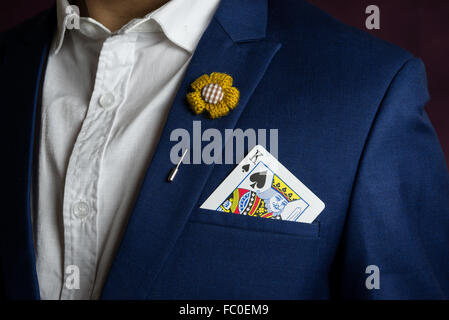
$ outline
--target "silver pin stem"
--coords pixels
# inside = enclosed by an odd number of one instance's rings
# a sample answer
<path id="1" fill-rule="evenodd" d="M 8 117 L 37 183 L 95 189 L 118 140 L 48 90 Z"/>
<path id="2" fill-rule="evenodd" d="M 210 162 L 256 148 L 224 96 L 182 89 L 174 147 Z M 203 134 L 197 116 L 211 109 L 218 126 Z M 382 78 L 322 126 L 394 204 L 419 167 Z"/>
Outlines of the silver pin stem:
<path id="1" fill-rule="evenodd" d="M 186 148 L 183 153 L 180 159 L 177 164 L 171 171 L 169 176 L 168 177 L 168 181 L 171 182 L 173 181 L 176 175 L 183 160 L 188 150 L 188 148 Z"/>

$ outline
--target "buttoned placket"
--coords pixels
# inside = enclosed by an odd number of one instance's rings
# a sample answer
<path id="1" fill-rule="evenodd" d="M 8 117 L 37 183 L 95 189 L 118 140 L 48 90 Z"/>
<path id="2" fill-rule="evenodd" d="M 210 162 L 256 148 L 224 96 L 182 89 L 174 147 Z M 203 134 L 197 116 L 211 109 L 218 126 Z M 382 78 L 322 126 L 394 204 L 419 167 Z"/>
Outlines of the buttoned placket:
<path id="1" fill-rule="evenodd" d="M 98 216 L 102 214 L 98 201 L 98 188 L 102 162 L 102 156 L 114 123 L 114 119 L 126 96 L 126 91 L 135 58 L 134 53 L 137 33 L 129 33 L 111 36 L 104 40 L 99 57 L 94 87 L 86 115 L 70 156 L 65 182 L 63 206 L 64 241 L 64 270 L 73 265 L 79 268 L 79 289 L 74 289 L 66 285 L 67 277 L 71 274 L 65 274 L 64 281 L 62 285 L 61 299 L 76 299 L 82 297 L 91 296 L 94 284 L 97 265 L 98 245 Z"/>

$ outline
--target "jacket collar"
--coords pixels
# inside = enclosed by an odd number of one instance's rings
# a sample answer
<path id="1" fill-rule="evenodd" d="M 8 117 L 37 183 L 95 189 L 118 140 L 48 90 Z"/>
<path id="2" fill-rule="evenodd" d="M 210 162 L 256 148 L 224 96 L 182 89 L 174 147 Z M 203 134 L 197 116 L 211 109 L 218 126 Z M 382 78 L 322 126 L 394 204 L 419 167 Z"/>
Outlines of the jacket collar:
<path id="1" fill-rule="evenodd" d="M 230 37 L 235 42 L 241 42 L 253 40 L 259 40 L 265 38 L 267 25 L 268 11 L 268 7 L 267 0 L 223 0 L 220 5 L 215 16 Z"/>

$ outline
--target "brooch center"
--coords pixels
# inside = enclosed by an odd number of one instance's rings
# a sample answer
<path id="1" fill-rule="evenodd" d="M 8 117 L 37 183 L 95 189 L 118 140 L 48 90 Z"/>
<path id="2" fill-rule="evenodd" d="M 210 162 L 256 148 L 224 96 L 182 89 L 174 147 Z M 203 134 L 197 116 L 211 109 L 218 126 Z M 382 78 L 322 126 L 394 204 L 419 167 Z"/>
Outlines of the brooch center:
<path id="1" fill-rule="evenodd" d="M 219 85 L 215 83 L 210 83 L 204 87 L 201 94 L 205 102 L 211 104 L 216 104 L 222 101 L 224 96 L 223 88 Z"/>

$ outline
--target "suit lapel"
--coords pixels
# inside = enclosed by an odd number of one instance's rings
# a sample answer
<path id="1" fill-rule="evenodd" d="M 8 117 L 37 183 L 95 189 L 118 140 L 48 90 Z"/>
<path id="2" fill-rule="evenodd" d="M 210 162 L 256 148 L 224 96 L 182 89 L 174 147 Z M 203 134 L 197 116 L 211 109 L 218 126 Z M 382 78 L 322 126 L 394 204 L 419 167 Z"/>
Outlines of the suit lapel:
<path id="1" fill-rule="evenodd" d="M 170 160 L 170 150 L 174 143 L 169 140 L 173 130 L 181 128 L 187 130 L 193 138 L 192 121 L 201 120 L 203 131 L 209 128 L 223 129 L 233 129 L 256 87 L 263 76 L 273 57 L 280 47 L 278 43 L 264 41 L 266 22 L 266 1 L 256 0 L 222 0 L 221 4 L 198 46 L 173 104 L 155 154 L 148 169 L 124 236 L 103 291 L 102 298 L 111 299 L 118 298 L 143 299 L 147 297 L 152 284 L 182 231 L 192 211 L 196 206 L 204 186 L 212 171 L 213 165 L 183 165 L 174 182 L 168 184 L 167 177 L 173 166 Z M 197 77 L 213 72 L 223 72 L 231 75 L 234 79 L 234 86 L 240 90 L 241 96 L 239 104 L 228 116 L 213 120 L 206 119 L 204 115 L 196 116 L 188 108 L 185 97 L 189 90 L 190 85 Z"/>
<path id="2" fill-rule="evenodd" d="M 8 186 L 4 193 L 6 208 L 2 213 L 1 252 L 1 270 L 7 297 L 13 299 L 39 299 L 39 291 L 36 271 L 31 222 L 31 205 L 30 200 L 32 165 L 36 118 L 38 111 L 38 96 L 48 50 L 55 21 L 54 8 L 45 12 L 30 22 L 26 29 L 19 29 L 12 33 L 15 38 L 6 40 L 7 48 L 5 54 L 0 87 L 2 100 L 2 109 L 7 120 L 3 125 L 7 130 L 6 140 L 3 144 L 6 156 L 3 160 L 6 163 L 2 166 L 6 171 L 6 181 L 2 182 Z M 27 34 L 22 31 L 33 30 Z"/>

